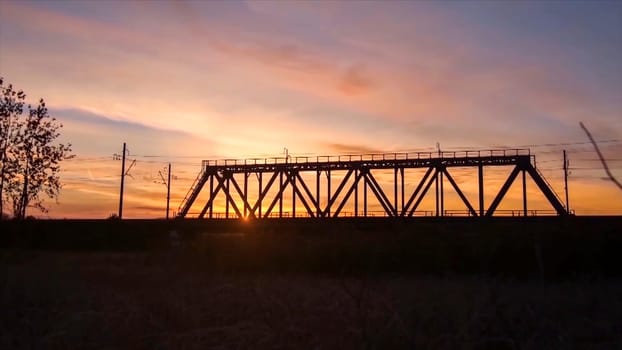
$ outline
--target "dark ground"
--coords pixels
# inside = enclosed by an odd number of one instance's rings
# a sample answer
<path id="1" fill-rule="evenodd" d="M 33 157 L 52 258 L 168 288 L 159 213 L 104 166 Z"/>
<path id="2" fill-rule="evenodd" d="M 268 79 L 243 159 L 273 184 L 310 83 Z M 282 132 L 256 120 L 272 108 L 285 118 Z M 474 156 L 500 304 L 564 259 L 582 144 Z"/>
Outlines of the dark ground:
<path id="1" fill-rule="evenodd" d="M 80 348 L 179 349 L 247 349 L 251 348 L 314 349 L 622 349 L 622 217 L 604 218 L 554 218 L 533 220 L 373 221 L 339 221 L 328 223 L 298 221 L 212 223 L 196 221 L 41 221 L 0 223 L 0 349 Z M 171 230 L 176 231 L 180 239 L 171 239 Z"/>

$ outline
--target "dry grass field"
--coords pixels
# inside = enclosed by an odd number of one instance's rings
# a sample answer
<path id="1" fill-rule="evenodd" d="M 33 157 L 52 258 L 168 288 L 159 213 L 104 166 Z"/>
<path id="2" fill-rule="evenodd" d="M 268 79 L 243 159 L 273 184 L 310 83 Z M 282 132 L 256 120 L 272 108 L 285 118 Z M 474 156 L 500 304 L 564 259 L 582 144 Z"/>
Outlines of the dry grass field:
<path id="1" fill-rule="evenodd" d="M 0 349 L 379 349 L 622 349 L 622 282 L 618 279 L 582 276 L 559 280 L 523 279 L 479 275 L 428 275 L 407 273 L 270 271 L 255 271 L 211 267 L 217 260 L 205 257 L 204 250 L 184 248 L 147 252 L 100 252 L 5 250 L 0 253 Z"/>
<path id="2" fill-rule="evenodd" d="M 571 217 L 567 218 L 471 220 L 294 220 L 257 222 L 182 220 L 41 220 L 0 222 L 0 349 L 470 349 L 622 349 L 622 217 Z"/>

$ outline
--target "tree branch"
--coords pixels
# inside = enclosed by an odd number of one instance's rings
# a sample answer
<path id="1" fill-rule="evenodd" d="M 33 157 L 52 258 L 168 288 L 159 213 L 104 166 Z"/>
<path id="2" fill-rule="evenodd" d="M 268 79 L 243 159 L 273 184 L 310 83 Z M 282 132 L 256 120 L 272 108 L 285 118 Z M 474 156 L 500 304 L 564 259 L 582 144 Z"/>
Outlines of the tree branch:
<path id="1" fill-rule="evenodd" d="M 589 131 L 582 122 L 580 122 L 580 126 L 585 132 L 590 140 L 596 151 L 604 168 L 606 173 L 611 181 L 613 181 L 621 191 L 622 189 L 622 185 L 613 175 L 610 171 L 608 166 L 597 144 Z"/>

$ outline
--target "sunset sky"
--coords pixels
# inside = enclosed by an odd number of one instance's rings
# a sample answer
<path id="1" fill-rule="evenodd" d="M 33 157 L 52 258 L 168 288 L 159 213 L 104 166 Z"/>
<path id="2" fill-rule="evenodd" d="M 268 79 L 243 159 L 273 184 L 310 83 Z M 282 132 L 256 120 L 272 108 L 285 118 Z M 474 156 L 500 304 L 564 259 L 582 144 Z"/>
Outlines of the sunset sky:
<path id="1" fill-rule="evenodd" d="M 622 179 L 622 2 L 618 1 L 485 1 L 405 1 L 401 2 L 325 1 L 135 1 L 0 1 L 0 77 L 27 93 L 31 102 L 43 96 L 52 114 L 63 123 L 62 140 L 72 142 L 76 158 L 65 163 L 61 179 L 64 185 L 58 204 L 50 203 L 50 212 L 39 216 L 104 218 L 117 211 L 120 162 L 112 159 L 126 141 L 135 164 L 126 183 L 125 217 L 164 217 L 166 189 L 157 174 L 171 161 L 173 168 L 171 211 L 175 211 L 198 172 L 203 159 L 283 156 L 284 147 L 293 156 L 435 150 L 437 141 L 443 150 L 530 147 L 542 172 L 558 194 L 563 194 L 562 150 L 567 148 L 571 166 L 570 205 L 579 214 L 622 214 L 622 193 L 606 176 L 578 122 L 583 121 L 598 141 L 615 175 Z M 511 168 L 487 174 L 487 204 Z M 476 203 L 476 179 L 465 170 L 461 180 L 472 202 Z M 532 209 L 550 209 L 531 185 Z M 514 190 L 504 208 L 521 209 Z M 463 209 L 457 202 L 449 208 Z"/>

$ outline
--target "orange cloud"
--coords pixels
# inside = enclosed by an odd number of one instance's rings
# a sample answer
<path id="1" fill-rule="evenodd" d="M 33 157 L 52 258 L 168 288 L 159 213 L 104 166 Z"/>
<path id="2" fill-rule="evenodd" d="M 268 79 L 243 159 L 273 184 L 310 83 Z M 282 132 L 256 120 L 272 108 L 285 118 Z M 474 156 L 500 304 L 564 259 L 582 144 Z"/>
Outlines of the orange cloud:
<path id="1" fill-rule="evenodd" d="M 89 19 L 52 10 L 34 4 L 0 2 L 0 62 L 6 78 L 35 97 L 42 96 L 57 110 L 79 110 L 160 130 L 134 129 L 127 123 L 115 128 L 86 119 L 67 122 L 64 135 L 72 138 L 80 154 L 112 154 L 126 138 L 131 140 L 132 151 L 171 150 L 171 154 L 218 157 L 277 156 L 286 146 L 293 155 L 325 152 L 364 153 L 434 146 L 437 141 L 445 148 L 538 143 L 585 139 L 576 122 L 585 121 L 600 138 L 617 138 L 622 132 L 619 120 L 622 102 L 611 101 L 619 90 L 602 93 L 585 83 L 569 60 L 562 60 L 564 52 L 537 43 L 517 41 L 500 48 L 477 37 L 474 24 L 457 15 L 423 4 L 426 11 L 415 11 L 406 21 L 398 15 L 404 4 L 362 4 L 347 22 L 342 15 L 353 9 L 338 2 L 317 8 L 309 4 L 250 3 L 243 6 L 248 12 L 218 11 L 219 7 L 241 5 L 221 3 L 124 3 L 131 22 L 119 17 L 116 22 Z M 79 215 L 79 202 L 100 209 L 83 211 L 99 217 L 113 210 L 116 187 L 111 181 L 96 182 L 100 176 L 118 176 L 118 164 L 100 169 L 97 165 L 67 170 L 66 207 Z M 137 181 L 128 185 L 129 215 L 157 215 L 163 189 L 145 179 L 152 170 L 144 169 Z M 617 209 L 613 194 L 602 191 L 608 200 L 598 203 L 590 195 L 591 187 L 608 188 L 609 183 L 576 178 L 576 196 L 591 205 Z M 200 159 L 192 159 L 174 190 L 175 200 L 181 200 L 197 171 Z M 291 15 L 305 17 L 312 10 L 313 23 L 322 23 L 315 28 L 291 24 Z M 469 174 L 456 176 L 473 195 Z M 563 188 L 557 169 L 551 169 L 555 188 Z M 505 175 L 491 175 L 491 194 Z M 538 160 L 556 162 L 558 155 L 538 156 Z M 532 59 L 521 53 L 539 53 L 535 57 L 551 56 L 548 60 Z M 383 182 L 390 185 L 390 175 L 379 175 Z M 616 147 L 608 152 L 614 156 L 621 153 Z"/>

